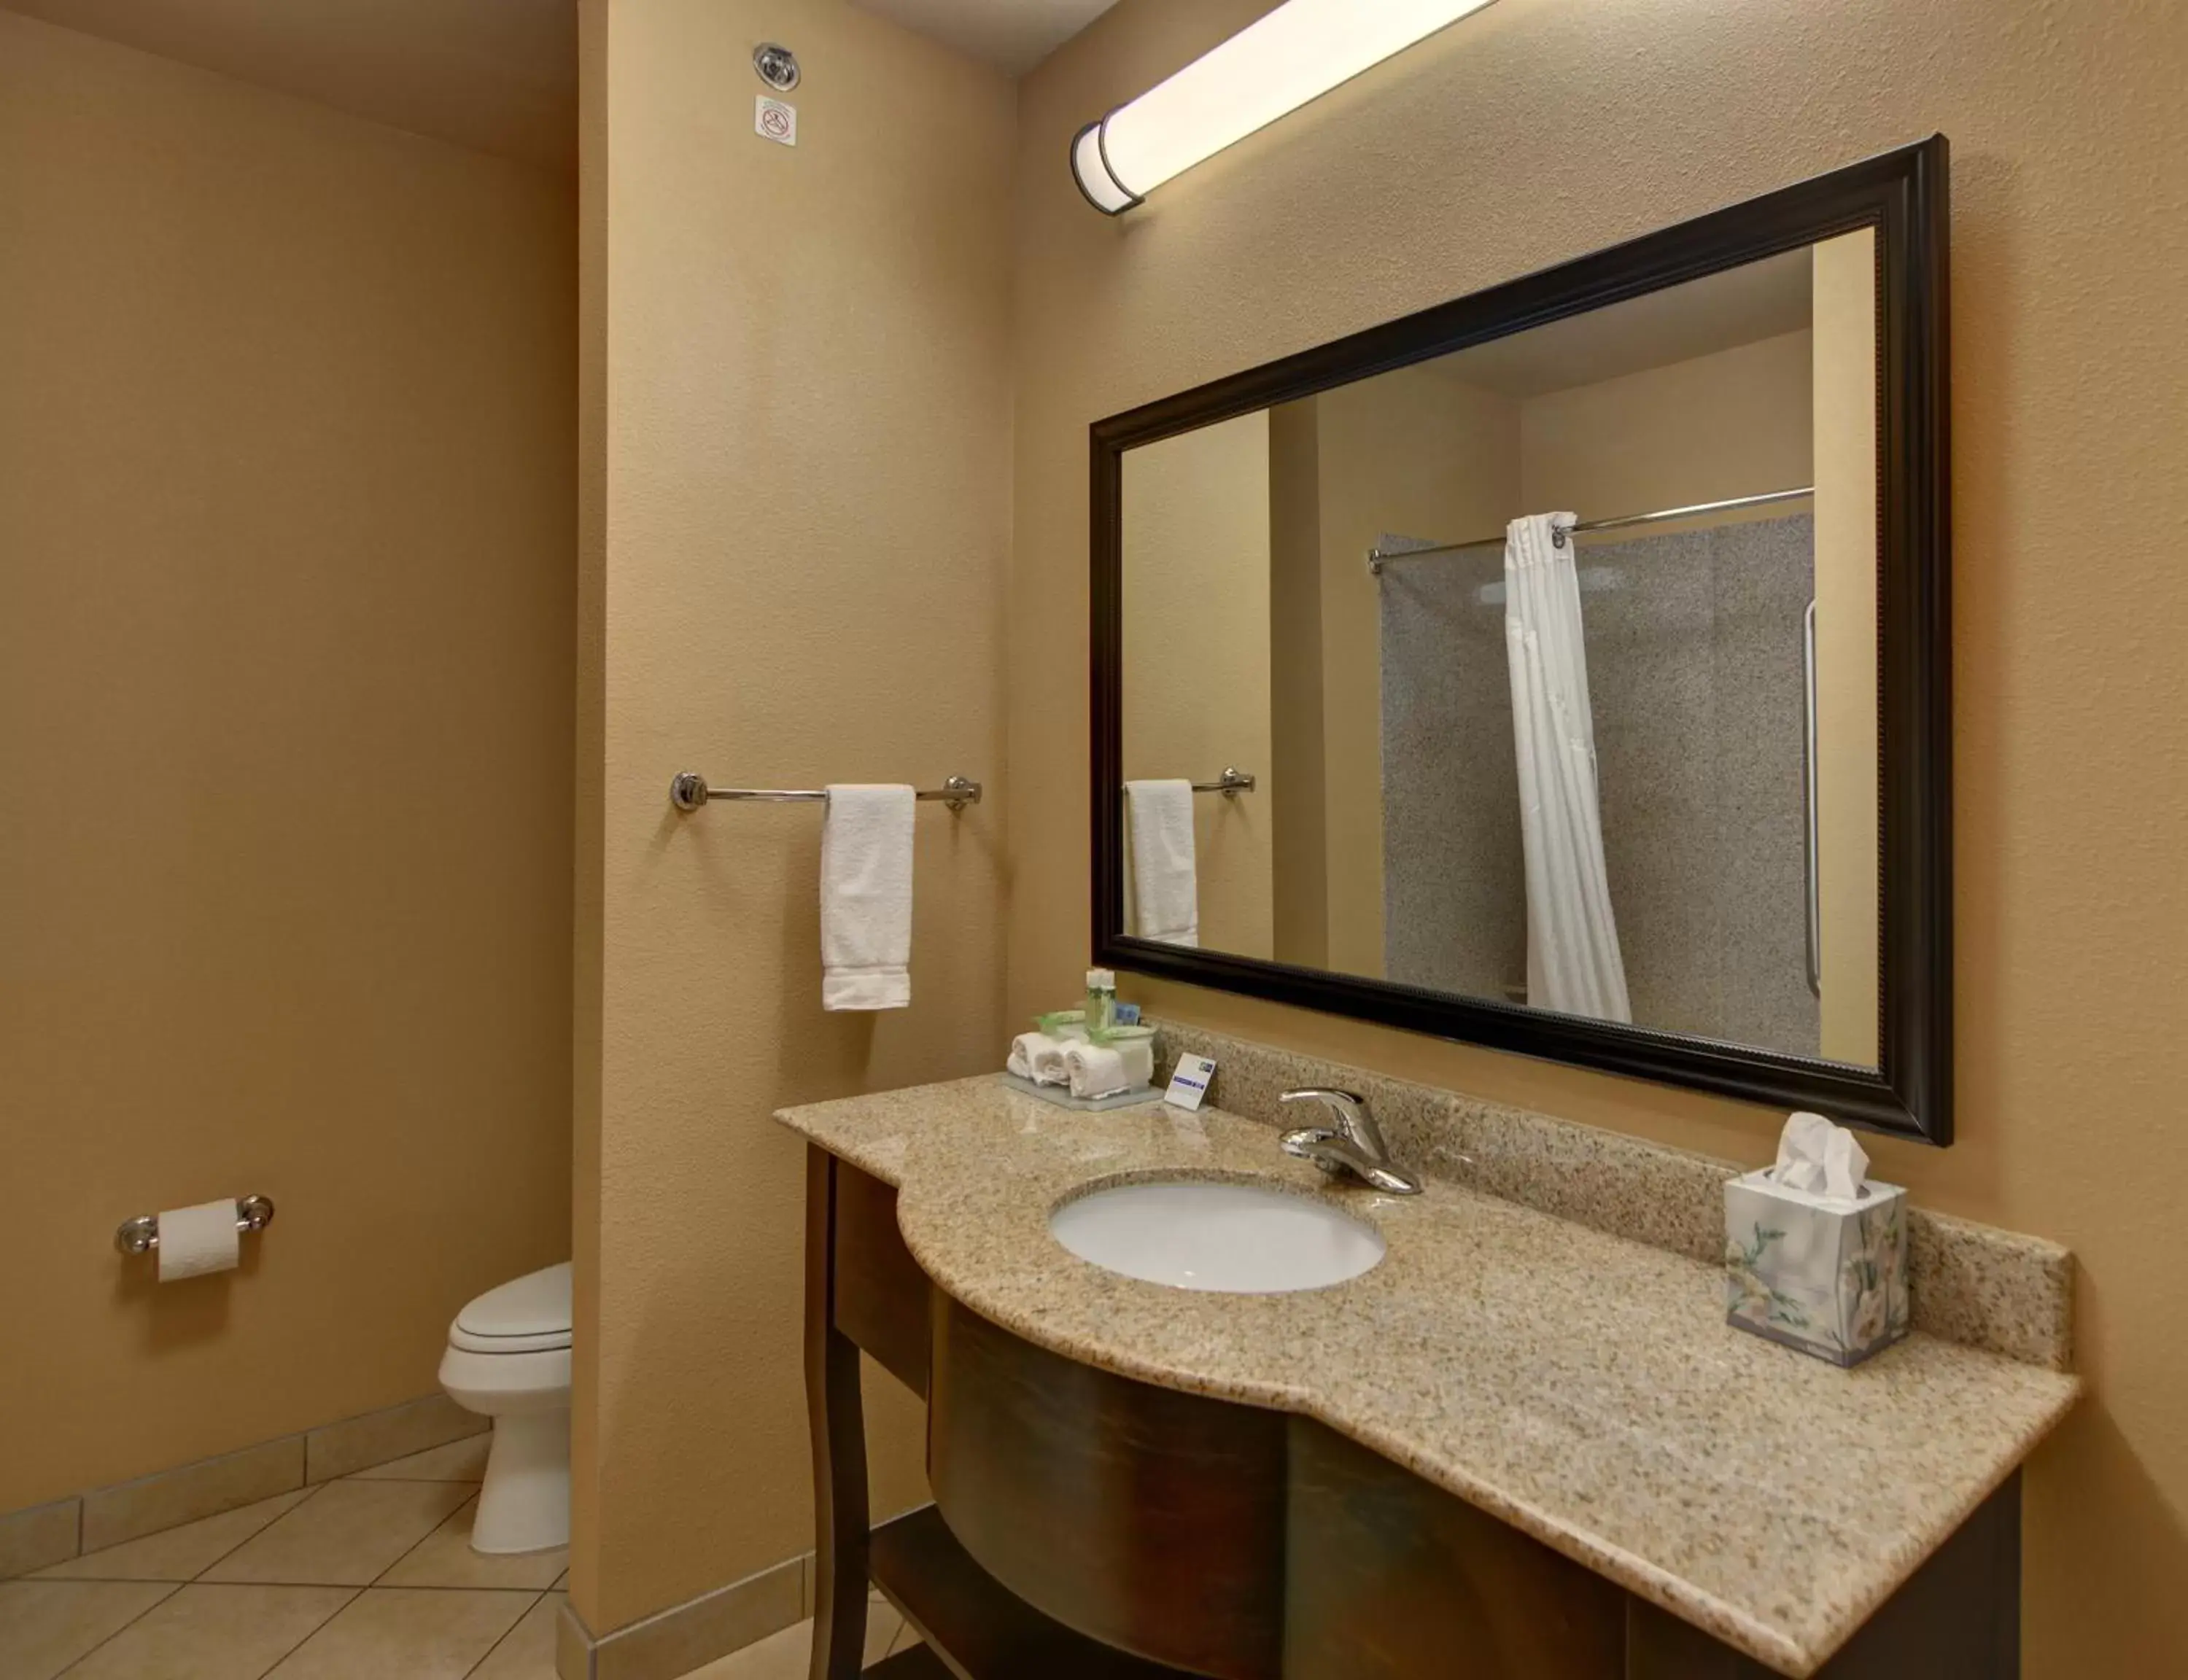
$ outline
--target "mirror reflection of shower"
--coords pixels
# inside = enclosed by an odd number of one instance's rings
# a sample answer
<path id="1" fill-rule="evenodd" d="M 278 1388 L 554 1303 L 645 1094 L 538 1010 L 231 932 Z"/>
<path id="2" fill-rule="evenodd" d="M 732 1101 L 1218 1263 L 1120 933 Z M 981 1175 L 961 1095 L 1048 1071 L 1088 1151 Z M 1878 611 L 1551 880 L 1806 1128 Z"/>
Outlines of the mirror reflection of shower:
<path id="1" fill-rule="evenodd" d="M 1728 522 L 1671 521 L 1580 537 L 1574 573 L 1583 634 L 1578 652 L 1594 748 L 1594 782 L 1609 930 L 1592 937 L 1616 941 L 1633 1018 L 1664 1028 L 1817 1055 L 1819 1003 L 1809 984 L 1807 702 L 1802 632 L 1813 589 L 1813 516 L 1774 511 Z M 1557 905 L 1597 901 L 1572 884 L 1529 877 L 1564 868 L 1570 848 L 1530 860 L 1514 790 L 1519 786 L 1510 695 L 1503 544 L 1387 565 L 1381 588 L 1385 978 L 1574 1012 L 1604 1014 L 1547 988 L 1530 948 L 1586 942 L 1590 931 L 1542 927 Z M 1461 730 L 1479 737 L 1462 751 L 1449 743 Z"/>
<path id="2" fill-rule="evenodd" d="M 1249 756 L 1269 769 L 1250 809 L 1194 810 L 1196 938 L 1205 949 L 1871 1066 L 1876 1059 L 1874 389 L 1851 392 L 1848 370 L 1873 365 L 1873 240 L 1864 233 L 1774 257 L 1131 449 L 1124 463 L 1125 769 L 1128 777 Z M 1193 658 L 1174 658 L 1176 625 L 1194 623 Z"/>

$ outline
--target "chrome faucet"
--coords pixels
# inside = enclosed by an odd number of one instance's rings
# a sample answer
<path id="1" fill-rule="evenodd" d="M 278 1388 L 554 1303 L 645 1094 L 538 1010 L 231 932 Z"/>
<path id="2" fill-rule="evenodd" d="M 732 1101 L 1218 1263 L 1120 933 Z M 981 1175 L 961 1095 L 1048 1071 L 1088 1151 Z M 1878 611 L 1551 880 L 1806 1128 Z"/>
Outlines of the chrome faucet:
<path id="1" fill-rule="evenodd" d="M 1279 1146 L 1289 1154 L 1311 1161 L 1333 1176 L 1349 1174 L 1377 1189 L 1396 1196 L 1419 1193 L 1421 1182 L 1394 1164 L 1365 1098 L 1355 1093 L 1336 1089 L 1307 1088 L 1282 1092 L 1282 1102 L 1315 1101 L 1326 1105 L 1334 1125 L 1292 1130 L 1283 1135 Z"/>

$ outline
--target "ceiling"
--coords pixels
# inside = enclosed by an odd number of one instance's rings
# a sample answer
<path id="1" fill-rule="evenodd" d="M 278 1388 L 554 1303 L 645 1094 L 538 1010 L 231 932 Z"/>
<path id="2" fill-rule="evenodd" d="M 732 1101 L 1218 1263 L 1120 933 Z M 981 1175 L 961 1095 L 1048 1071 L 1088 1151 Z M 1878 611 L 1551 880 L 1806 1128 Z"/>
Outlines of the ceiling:
<path id="1" fill-rule="evenodd" d="M 989 63 L 1014 76 L 1028 70 L 1115 3 L 1114 0 L 851 0 L 859 8 L 885 17 L 967 55 Z"/>
<path id="2" fill-rule="evenodd" d="M 1521 399 L 1662 366 L 1810 327 L 1812 252 L 1804 247 L 1494 341 L 1442 358 L 1433 366 L 1469 384 Z"/>
<path id="3" fill-rule="evenodd" d="M 6 8 L 393 126 L 535 165 L 574 172 L 577 130 L 576 0 L 0 0 Z"/>
<path id="4" fill-rule="evenodd" d="M 2 8 L 407 130 L 561 172 L 575 172 L 577 125 L 576 0 L 0 0 Z M 1115 0 L 854 0 L 854 4 L 1015 76 L 1030 68 L 1114 4 Z"/>

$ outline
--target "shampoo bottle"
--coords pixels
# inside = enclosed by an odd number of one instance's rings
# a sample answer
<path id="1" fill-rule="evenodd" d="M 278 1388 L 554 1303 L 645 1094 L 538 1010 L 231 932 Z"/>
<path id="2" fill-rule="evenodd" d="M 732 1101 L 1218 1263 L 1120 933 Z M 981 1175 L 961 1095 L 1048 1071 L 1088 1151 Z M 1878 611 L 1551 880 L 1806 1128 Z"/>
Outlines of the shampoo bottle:
<path id="1" fill-rule="evenodd" d="M 1085 1023 L 1090 1036 L 1106 1033 L 1115 1025 L 1115 977 L 1111 970 L 1096 968 L 1087 971 Z"/>

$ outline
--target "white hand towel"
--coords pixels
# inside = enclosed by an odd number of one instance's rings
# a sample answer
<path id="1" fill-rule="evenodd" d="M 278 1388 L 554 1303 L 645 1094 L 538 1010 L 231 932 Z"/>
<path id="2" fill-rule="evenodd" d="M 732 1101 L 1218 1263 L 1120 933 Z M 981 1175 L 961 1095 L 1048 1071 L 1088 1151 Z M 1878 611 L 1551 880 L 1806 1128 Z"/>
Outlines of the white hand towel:
<path id="1" fill-rule="evenodd" d="M 1190 783 L 1183 780 L 1127 781 L 1137 936 L 1176 945 L 1198 946 L 1193 797 Z"/>
<path id="2" fill-rule="evenodd" d="M 1060 1085 L 1069 1083 L 1069 1074 L 1066 1059 L 1066 1045 L 1063 1040 L 1035 1031 L 1019 1034 L 1014 1039 L 1007 1063 L 1007 1071 L 1038 1084 Z"/>
<path id="3" fill-rule="evenodd" d="M 906 1007 L 911 1001 L 908 967 L 911 945 L 915 790 L 909 786 L 830 785 L 820 854 L 820 919 L 825 1011 L 879 1010 Z"/>
<path id="4" fill-rule="evenodd" d="M 1100 1097 L 1151 1083 L 1153 1073 L 1153 1040 L 1127 1040 L 1109 1046 L 1074 1042 L 1063 1049 L 1072 1096 L 1080 1098 Z"/>

